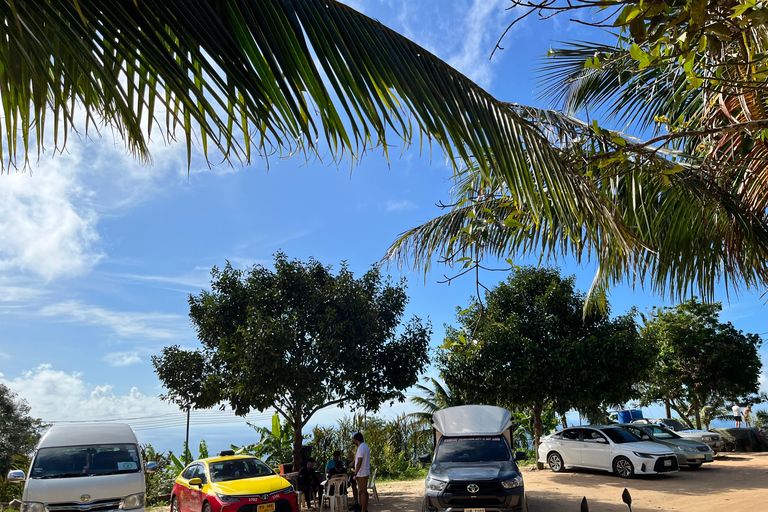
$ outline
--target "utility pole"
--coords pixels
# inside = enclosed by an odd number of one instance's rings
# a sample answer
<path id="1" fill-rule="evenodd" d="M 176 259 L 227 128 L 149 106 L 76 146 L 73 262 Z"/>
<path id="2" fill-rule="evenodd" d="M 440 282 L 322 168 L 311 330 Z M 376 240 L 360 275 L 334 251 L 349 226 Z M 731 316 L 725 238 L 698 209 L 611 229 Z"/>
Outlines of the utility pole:
<path id="1" fill-rule="evenodd" d="M 189 445 L 189 435 L 190 417 L 191 407 L 188 407 L 187 410 L 186 433 L 185 450 L 184 457 L 185 465 L 189 464 L 188 454 L 190 454 Z"/>

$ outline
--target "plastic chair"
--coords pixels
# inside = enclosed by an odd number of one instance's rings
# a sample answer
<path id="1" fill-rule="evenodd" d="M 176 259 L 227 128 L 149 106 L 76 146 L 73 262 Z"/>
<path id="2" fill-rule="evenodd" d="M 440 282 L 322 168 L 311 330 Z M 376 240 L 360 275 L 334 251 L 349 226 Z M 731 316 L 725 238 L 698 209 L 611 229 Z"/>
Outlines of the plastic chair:
<path id="1" fill-rule="evenodd" d="M 324 492 L 320 510 L 323 511 L 326 501 L 328 501 L 330 511 L 333 512 L 339 511 L 346 512 L 348 506 L 347 487 L 347 475 L 337 475 L 328 480 L 327 485 L 326 492 Z"/>
<path id="2" fill-rule="evenodd" d="M 376 480 L 377 469 L 373 469 L 367 487 L 367 489 L 372 491 L 377 504 L 381 503 L 380 502 L 377 491 L 375 482 Z"/>

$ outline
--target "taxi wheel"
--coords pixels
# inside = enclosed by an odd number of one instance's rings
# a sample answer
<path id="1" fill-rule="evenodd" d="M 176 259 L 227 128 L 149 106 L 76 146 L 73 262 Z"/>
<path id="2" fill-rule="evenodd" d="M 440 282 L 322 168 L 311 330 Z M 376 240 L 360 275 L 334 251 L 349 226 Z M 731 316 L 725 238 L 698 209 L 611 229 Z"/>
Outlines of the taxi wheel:
<path id="1" fill-rule="evenodd" d="M 178 503 L 178 501 L 175 495 L 172 497 L 171 504 L 171 512 L 178 512 L 180 511 Z"/>
<path id="2" fill-rule="evenodd" d="M 202 512 L 211 512 L 211 508 L 209 503 L 207 502 L 203 503 Z"/>

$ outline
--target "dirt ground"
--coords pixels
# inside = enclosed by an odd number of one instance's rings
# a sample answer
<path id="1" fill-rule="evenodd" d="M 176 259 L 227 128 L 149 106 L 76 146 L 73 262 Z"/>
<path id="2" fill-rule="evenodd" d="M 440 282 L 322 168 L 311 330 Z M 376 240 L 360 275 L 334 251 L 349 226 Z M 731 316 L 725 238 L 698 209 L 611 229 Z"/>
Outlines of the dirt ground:
<path id="1" fill-rule="evenodd" d="M 667 511 L 718 512 L 742 511 L 755 512 L 768 509 L 768 453 L 732 453 L 718 456 L 714 462 L 696 470 L 683 469 L 674 474 L 637 477 L 631 480 L 625 480 L 608 473 L 584 470 L 572 470 L 556 474 L 547 469 L 540 471 L 523 470 L 530 512 L 578 512 L 582 496 L 587 496 L 590 511 L 628 511 L 621 499 L 622 490 L 627 487 L 633 497 L 633 512 Z M 382 503 L 377 505 L 373 500 L 369 512 L 421 512 L 424 485 L 422 481 L 382 483 L 376 485 Z"/>

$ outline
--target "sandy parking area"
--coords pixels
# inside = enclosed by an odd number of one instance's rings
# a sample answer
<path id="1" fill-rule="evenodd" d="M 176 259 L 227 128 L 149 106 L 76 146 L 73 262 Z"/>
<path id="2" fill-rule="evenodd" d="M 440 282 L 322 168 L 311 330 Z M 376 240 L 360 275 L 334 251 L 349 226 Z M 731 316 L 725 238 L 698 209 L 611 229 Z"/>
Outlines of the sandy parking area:
<path id="1" fill-rule="evenodd" d="M 633 511 L 638 512 L 658 511 L 723 512 L 739 511 L 756 512 L 768 509 L 768 453 L 731 453 L 718 456 L 714 462 L 697 470 L 683 469 L 675 474 L 640 477 L 630 480 L 625 480 L 608 473 L 583 470 L 571 470 L 557 475 L 548 470 L 538 471 L 523 470 L 530 512 L 577 512 L 583 495 L 587 497 L 591 511 L 627 511 L 621 500 L 621 493 L 626 486 L 633 496 Z M 377 483 L 381 504 L 370 506 L 371 512 L 420 512 L 423 496 L 423 481 Z"/>

